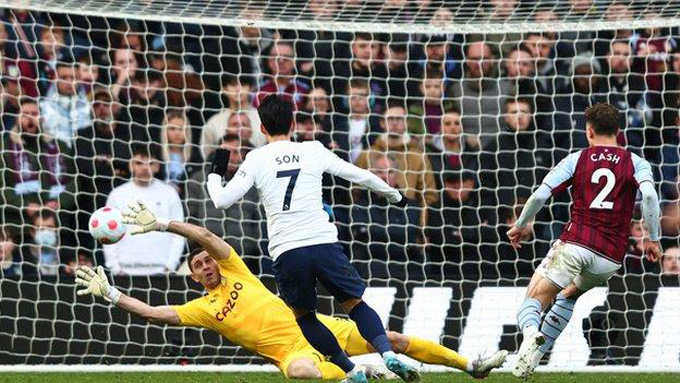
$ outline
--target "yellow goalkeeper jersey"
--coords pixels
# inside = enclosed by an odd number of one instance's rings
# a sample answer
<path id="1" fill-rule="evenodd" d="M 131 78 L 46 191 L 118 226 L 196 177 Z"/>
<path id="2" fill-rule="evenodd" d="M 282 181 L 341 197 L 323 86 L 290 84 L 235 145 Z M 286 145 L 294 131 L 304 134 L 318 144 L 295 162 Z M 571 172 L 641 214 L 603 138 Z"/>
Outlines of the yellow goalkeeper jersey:
<path id="1" fill-rule="evenodd" d="M 248 268 L 233 248 L 228 259 L 218 261 L 222 278 L 220 286 L 212 290 L 205 296 L 190 301 L 183 305 L 173 306 L 181 320 L 181 325 L 206 328 L 218 332 L 230 341 L 262 356 L 278 365 L 284 360 L 287 354 L 294 351 L 298 342 L 303 336 L 290 309 L 277 296 L 270 292 Z"/>

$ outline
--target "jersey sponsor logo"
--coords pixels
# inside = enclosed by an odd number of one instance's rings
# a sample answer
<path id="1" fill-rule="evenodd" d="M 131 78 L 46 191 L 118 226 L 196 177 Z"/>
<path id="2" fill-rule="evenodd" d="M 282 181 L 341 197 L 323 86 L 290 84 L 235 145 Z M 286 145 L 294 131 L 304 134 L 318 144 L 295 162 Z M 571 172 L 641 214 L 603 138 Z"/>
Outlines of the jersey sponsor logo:
<path id="1" fill-rule="evenodd" d="M 293 163 L 299 163 L 300 161 L 299 155 L 285 155 L 281 157 L 276 157 L 275 160 L 278 166 L 279 165 Z"/>
<path id="2" fill-rule="evenodd" d="M 229 294 L 226 302 L 224 306 L 215 315 L 216 319 L 221 322 L 225 320 L 235 307 L 238 299 L 240 295 L 239 292 L 243 289 L 243 285 L 239 282 L 235 282 L 232 289 Z"/>
<path id="3" fill-rule="evenodd" d="M 599 155 L 596 153 L 592 153 L 590 156 L 590 160 L 594 162 L 604 161 L 608 161 L 612 162 L 616 164 L 620 161 L 621 157 L 615 154 L 611 153 L 600 153 Z"/>

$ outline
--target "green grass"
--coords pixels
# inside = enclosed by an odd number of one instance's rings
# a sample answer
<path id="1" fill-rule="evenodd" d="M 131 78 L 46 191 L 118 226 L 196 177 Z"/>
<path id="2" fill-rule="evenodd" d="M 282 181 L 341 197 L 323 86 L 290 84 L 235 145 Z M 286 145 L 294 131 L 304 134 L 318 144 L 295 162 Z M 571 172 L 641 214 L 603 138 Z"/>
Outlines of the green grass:
<path id="1" fill-rule="evenodd" d="M 208 373 L 175 372 L 171 373 L 0 373 L 0 383 L 177 383 L 265 383 L 293 382 L 276 373 Z M 680 382 L 680 374 L 624 374 L 599 373 L 595 374 L 577 373 L 538 373 L 529 383 L 676 383 Z M 481 382 L 459 373 L 440 374 L 424 374 L 422 383 L 460 383 Z M 520 381 L 508 374 L 493 374 L 481 383 L 502 383 L 506 382 L 519 383 Z M 307 380 L 300 382 L 311 383 L 316 381 Z"/>

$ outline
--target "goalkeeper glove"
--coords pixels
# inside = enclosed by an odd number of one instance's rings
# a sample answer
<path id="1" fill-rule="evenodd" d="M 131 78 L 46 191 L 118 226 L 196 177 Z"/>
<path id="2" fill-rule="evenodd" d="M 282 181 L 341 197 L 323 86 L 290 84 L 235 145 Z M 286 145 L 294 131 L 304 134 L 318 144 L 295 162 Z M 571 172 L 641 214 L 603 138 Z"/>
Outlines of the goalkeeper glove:
<path id="1" fill-rule="evenodd" d="M 221 177 L 225 176 L 227 172 L 230 158 L 230 151 L 226 149 L 221 148 L 216 150 L 214 159 L 213 160 L 211 168 L 211 173 L 215 173 Z"/>
<path id="2" fill-rule="evenodd" d="M 144 205 L 141 201 L 131 202 L 128 206 L 129 209 L 123 213 L 123 224 L 135 226 L 130 231 L 131 235 L 141 234 L 153 231 L 165 231 L 169 223 L 169 220 L 158 217 Z"/>
<path id="3" fill-rule="evenodd" d="M 400 191 L 399 191 L 401 198 L 400 200 L 394 203 L 394 205 L 398 207 L 402 207 L 402 208 L 407 206 L 408 201 L 405 195 Z"/>
<path id="4" fill-rule="evenodd" d="M 79 266 L 76 271 L 76 277 L 75 281 L 77 285 L 84 287 L 84 289 L 78 290 L 76 292 L 78 296 L 83 296 L 88 294 L 92 294 L 96 297 L 101 297 L 110 303 L 117 304 L 122 294 L 119 290 L 111 286 L 105 274 L 102 266 L 98 266 L 96 272 L 87 266 Z"/>

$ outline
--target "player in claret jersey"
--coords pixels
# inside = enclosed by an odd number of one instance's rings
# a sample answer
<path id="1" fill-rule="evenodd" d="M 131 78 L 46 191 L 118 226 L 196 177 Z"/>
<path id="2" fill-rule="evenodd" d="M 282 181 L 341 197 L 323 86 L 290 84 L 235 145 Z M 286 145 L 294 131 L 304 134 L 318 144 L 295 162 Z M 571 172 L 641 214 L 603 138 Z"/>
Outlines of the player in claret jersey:
<path id="1" fill-rule="evenodd" d="M 559 163 L 545 178 L 540 186 L 529 199 L 515 225 L 506 233 L 514 247 L 520 247 L 520 241 L 529 230 L 527 225 L 550 197 L 571 187 L 572 200 L 571 219 L 536 271 L 529 285 L 526 298 L 517 313 L 518 323 L 525 336 L 512 371 L 515 376 L 526 379 L 530 377 L 542 357 L 552 346 L 569 321 L 577 298 L 593 287 L 603 284 L 619 269 L 626 251 L 630 222 L 633 213 L 637 191 L 641 191 L 643 219 L 649 232 L 649 241 L 644 242 L 647 259 L 656 263 L 661 253 L 659 241 L 659 206 L 651 168 L 647 161 L 617 146 L 619 112 L 613 105 L 599 104 L 586 110 L 586 134 L 590 147 L 572 154 Z M 554 304 L 541 325 L 541 313 L 554 299 Z"/>

